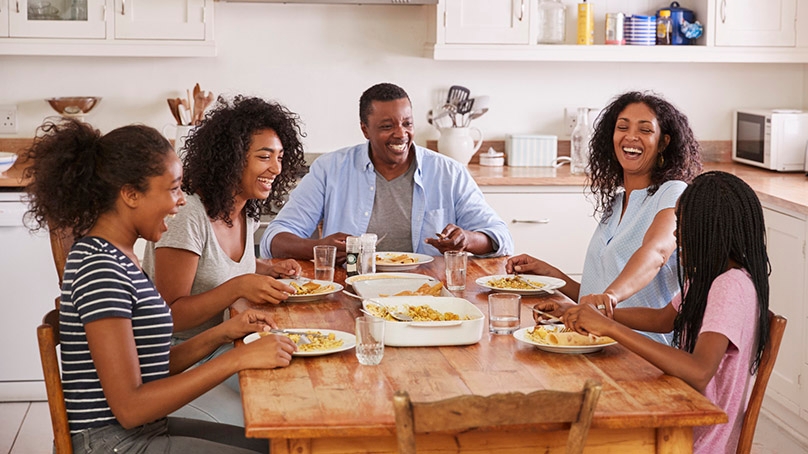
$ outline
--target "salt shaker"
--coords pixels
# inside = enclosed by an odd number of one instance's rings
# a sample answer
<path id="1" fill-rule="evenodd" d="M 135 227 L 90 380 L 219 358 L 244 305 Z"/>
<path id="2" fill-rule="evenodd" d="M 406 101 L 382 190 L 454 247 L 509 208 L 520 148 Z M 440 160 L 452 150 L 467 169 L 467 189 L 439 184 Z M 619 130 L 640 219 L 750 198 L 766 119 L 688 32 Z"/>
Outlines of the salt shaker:
<path id="1" fill-rule="evenodd" d="M 359 274 L 359 257 L 361 250 L 360 237 L 348 236 L 346 239 L 346 272 L 347 276 L 354 276 Z"/>
<path id="2" fill-rule="evenodd" d="M 360 240 L 361 245 L 360 266 L 360 274 L 368 274 L 377 272 L 376 271 L 375 251 L 377 239 L 377 235 L 372 233 L 366 233 L 361 235 Z"/>

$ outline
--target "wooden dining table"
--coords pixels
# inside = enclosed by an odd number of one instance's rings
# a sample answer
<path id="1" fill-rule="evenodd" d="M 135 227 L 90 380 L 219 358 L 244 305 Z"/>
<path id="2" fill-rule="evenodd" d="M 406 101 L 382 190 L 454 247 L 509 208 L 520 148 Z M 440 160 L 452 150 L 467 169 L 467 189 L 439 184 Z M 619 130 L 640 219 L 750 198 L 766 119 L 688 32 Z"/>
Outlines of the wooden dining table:
<path id="1" fill-rule="evenodd" d="M 562 354 L 543 351 L 510 335 L 488 334 L 487 323 L 481 340 L 473 345 L 429 347 L 386 347 L 381 364 L 374 366 L 359 365 L 353 349 L 323 356 L 294 357 L 291 366 L 269 370 L 246 370 L 239 373 L 246 436 L 270 439 L 271 454 L 346 453 L 397 453 L 392 396 L 398 390 L 406 390 L 414 401 L 433 401 L 461 395 L 486 395 L 509 392 L 530 392 L 543 389 L 579 391 L 588 378 L 602 382 L 602 392 L 596 408 L 585 451 L 591 453 L 692 453 L 693 427 L 725 423 L 727 415 L 684 381 L 666 374 L 617 343 L 589 354 Z M 569 425 L 549 424 L 514 430 L 481 429 L 455 434 L 429 434 L 417 436 L 419 452 L 446 453 L 453 452 L 563 452 Z M 314 302 L 258 305 L 240 299 L 230 308 L 234 314 L 251 307 L 270 313 L 281 327 L 330 329 L 354 333 L 355 318 L 360 316 L 361 301 L 339 292 Z M 505 258 L 469 258 L 466 288 L 453 294 L 468 300 L 486 314 L 489 289 L 474 283 L 480 277 L 505 273 Z M 532 306 L 543 298 L 567 300 L 560 292 L 550 295 L 522 297 L 521 327 L 533 326 Z M 443 257 L 439 257 L 409 272 L 425 274 L 445 282 Z M 313 264 L 302 261 L 303 276 L 313 278 Z M 337 268 L 334 281 L 344 285 L 345 270 Z M 540 412 L 553 412 L 553 408 L 536 408 Z"/>

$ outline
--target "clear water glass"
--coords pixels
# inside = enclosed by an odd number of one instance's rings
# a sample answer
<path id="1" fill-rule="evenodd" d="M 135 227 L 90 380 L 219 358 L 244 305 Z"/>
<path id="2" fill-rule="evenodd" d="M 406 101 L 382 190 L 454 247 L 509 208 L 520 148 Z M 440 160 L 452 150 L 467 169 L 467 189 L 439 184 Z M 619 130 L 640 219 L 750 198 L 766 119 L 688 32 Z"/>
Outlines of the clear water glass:
<path id="1" fill-rule="evenodd" d="M 446 288 L 450 291 L 461 291 L 465 289 L 467 268 L 467 253 L 463 251 L 446 251 L 444 254 L 446 282 Z"/>
<path id="2" fill-rule="evenodd" d="M 330 245 L 318 245 L 313 248 L 314 254 L 314 260 L 315 280 L 330 281 L 334 281 L 336 252 L 336 246 Z"/>
<path id="3" fill-rule="evenodd" d="M 381 361 L 384 354 L 384 332 L 385 324 L 384 319 L 377 317 L 366 316 L 356 317 L 356 347 L 355 345 L 356 356 L 360 364 L 365 365 L 378 365 Z"/>
<path id="4" fill-rule="evenodd" d="M 489 332 L 495 334 L 510 334 L 519 329 L 520 325 L 521 303 L 521 295 L 510 293 L 493 293 L 488 296 L 489 306 Z"/>

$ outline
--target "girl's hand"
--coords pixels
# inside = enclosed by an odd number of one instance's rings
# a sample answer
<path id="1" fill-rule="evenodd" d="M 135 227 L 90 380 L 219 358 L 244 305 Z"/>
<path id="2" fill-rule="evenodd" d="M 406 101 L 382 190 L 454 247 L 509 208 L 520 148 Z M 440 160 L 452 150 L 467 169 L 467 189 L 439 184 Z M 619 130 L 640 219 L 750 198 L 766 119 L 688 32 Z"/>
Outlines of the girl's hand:
<path id="1" fill-rule="evenodd" d="M 545 276 L 557 276 L 557 271 L 555 268 L 543 261 L 526 254 L 522 254 L 508 259 L 505 268 L 507 274 L 531 274 Z"/>
<path id="2" fill-rule="evenodd" d="M 276 278 L 293 278 L 300 275 L 302 269 L 299 263 L 293 259 L 287 259 L 270 265 L 269 275 Z"/>
<path id="3" fill-rule="evenodd" d="M 594 307 L 610 318 L 614 318 L 614 309 L 617 305 L 618 301 L 616 297 L 610 293 L 605 292 L 601 294 L 592 294 L 586 295 L 580 298 L 579 304 L 583 305 L 586 304 Z"/>
<path id="4" fill-rule="evenodd" d="M 543 301 L 532 306 L 536 309 L 548 313 L 557 317 L 561 318 L 566 311 L 571 307 L 577 306 L 573 303 L 561 303 L 553 301 Z M 547 319 L 539 313 L 533 312 L 534 321 L 538 324 L 542 321 L 546 321 Z"/>
<path id="5" fill-rule="evenodd" d="M 240 370 L 247 369 L 269 369 L 288 366 L 292 359 L 292 355 L 298 348 L 288 336 L 276 334 L 267 334 L 256 341 L 235 349 L 235 352 L 239 352 L 242 356 L 241 360 L 243 366 Z"/>
<path id="6" fill-rule="evenodd" d="M 565 326 L 581 334 L 586 335 L 592 334 L 597 336 L 606 335 L 611 326 L 616 322 L 606 316 L 600 311 L 590 304 L 579 304 L 568 309 L 562 318 L 565 323 Z"/>
<path id="7" fill-rule="evenodd" d="M 294 288 L 269 276 L 257 274 L 247 274 L 236 277 L 238 289 L 237 295 L 246 299 L 251 302 L 260 304 L 265 303 L 270 303 L 277 304 L 287 299 L 289 295 L 295 292 Z"/>
<path id="8" fill-rule="evenodd" d="M 264 312 L 252 309 L 240 313 L 235 317 L 224 321 L 221 325 L 227 342 L 232 342 L 243 337 L 248 334 L 255 332 L 268 331 L 272 328 L 279 327 L 272 317 Z"/>

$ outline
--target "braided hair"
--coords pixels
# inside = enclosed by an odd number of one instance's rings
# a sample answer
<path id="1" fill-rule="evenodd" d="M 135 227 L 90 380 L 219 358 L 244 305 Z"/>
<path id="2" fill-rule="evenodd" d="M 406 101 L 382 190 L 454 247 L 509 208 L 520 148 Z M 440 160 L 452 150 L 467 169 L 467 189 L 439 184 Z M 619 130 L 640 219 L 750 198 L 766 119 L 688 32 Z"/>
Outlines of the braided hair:
<path id="1" fill-rule="evenodd" d="M 729 267 L 731 259 L 745 269 L 749 274 L 756 290 L 758 305 L 757 349 L 751 368 L 751 373 L 756 373 L 768 336 L 769 283 L 770 265 L 767 254 L 764 219 L 761 205 L 755 193 L 743 180 L 729 173 L 714 171 L 699 175 L 682 194 L 676 207 L 677 225 L 677 244 L 680 249 L 679 260 L 679 280 L 681 288 L 687 288 L 679 313 L 674 322 L 673 343 L 684 350 L 693 353 L 701 326 L 712 282 Z"/>
<path id="2" fill-rule="evenodd" d="M 663 160 L 663 164 L 654 168 L 651 175 L 651 185 L 648 189 L 649 195 L 653 195 L 663 183 L 673 180 L 689 182 L 701 172 L 701 149 L 689 125 L 687 117 L 669 102 L 652 93 L 632 91 L 619 95 L 601 112 L 596 123 L 590 143 L 591 155 L 589 159 L 589 189 L 597 201 L 596 213 L 601 213 L 603 220 L 609 219 L 613 211 L 613 202 L 623 184 L 623 170 L 617 158 L 614 143 L 614 132 L 619 115 L 628 105 L 638 103 L 646 105 L 653 112 L 658 122 L 661 136 L 670 136 L 670 143 L 659 153 Z"/>

